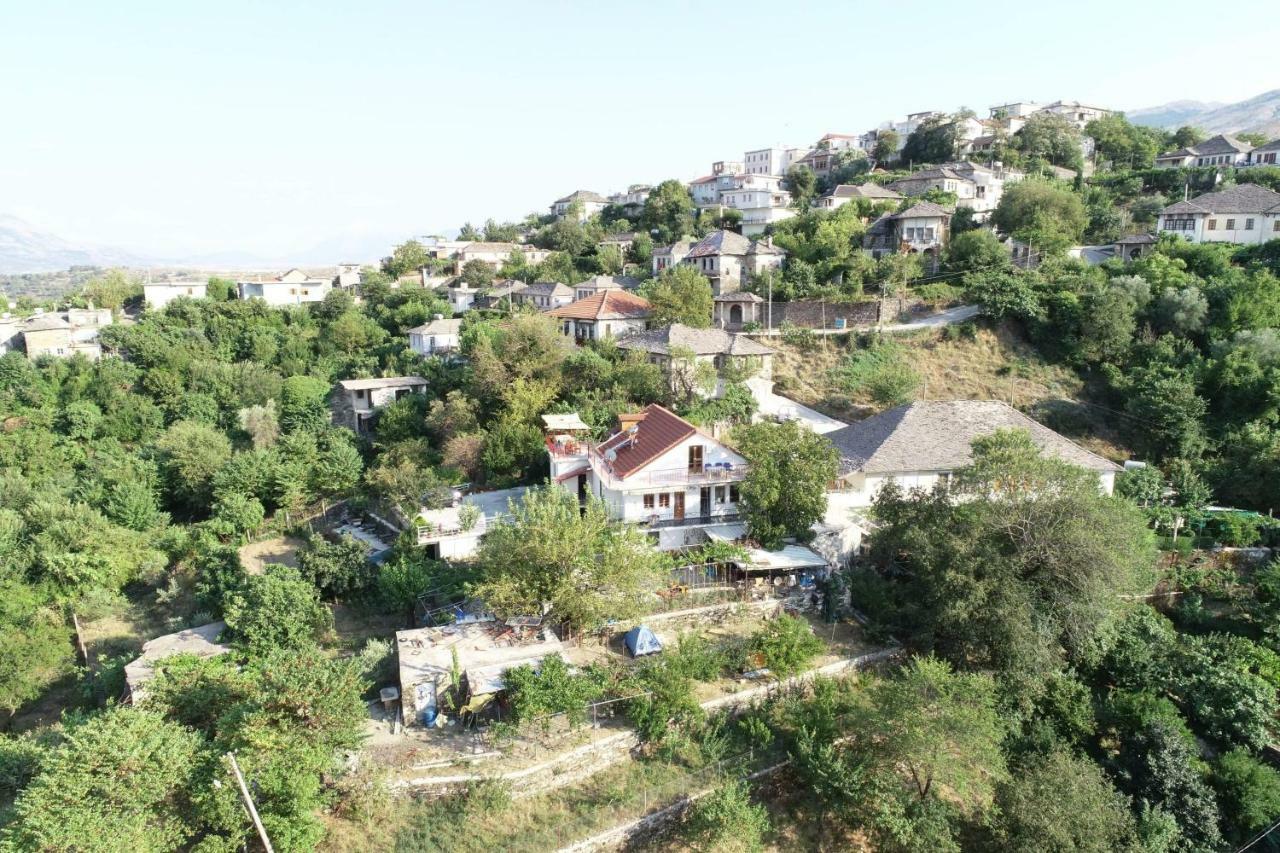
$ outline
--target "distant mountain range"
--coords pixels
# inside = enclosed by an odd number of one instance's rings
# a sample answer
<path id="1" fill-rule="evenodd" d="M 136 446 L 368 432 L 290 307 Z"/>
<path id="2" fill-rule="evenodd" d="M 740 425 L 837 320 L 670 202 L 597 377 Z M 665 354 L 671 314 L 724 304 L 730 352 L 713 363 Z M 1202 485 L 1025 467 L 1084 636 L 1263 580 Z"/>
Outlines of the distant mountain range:
<path id="1" fill-rule="evenodd" d="M 114 247 L 74 243 L 49 232 L 43 231 L 17 217 L 0 214 L 0 275 L 11 274 L 55 272 L 75 267 L 178 267 L 201 271 L 252 270 L 268 270 L 293 266 L 331 266 L 340 263 L 375 263 L 391 252 L 392 247 L 403 240 L 403 236 L 369 232 L 351 232 L 319 242 L 303 249 L 271 256 L 235 250 L 172 256 L 152 256 Z"/>
<path id="2" fill-rule="evenodd" d="M 41 231 L 17 217 L 0 214 L 0 273 L 50 272 L 64 270 L 74 266 L 133 266 L 145 264 L 144 260 L 132 253 L 121 249 L 72 243 L 53 234 Z"/>
<path id="3" fill-rule="evenodd" d="M 1248 132 L 1260 133 L 1271 139 L 1280 138 L 1280 88 L 1243 101 L 1228 104 L 1182 100 L 1144 109 L 1126 111 L 1126 117 L 1135 124 L 1170 129 L 1186 125 L 1194 126 L 1212 134 Z"/>

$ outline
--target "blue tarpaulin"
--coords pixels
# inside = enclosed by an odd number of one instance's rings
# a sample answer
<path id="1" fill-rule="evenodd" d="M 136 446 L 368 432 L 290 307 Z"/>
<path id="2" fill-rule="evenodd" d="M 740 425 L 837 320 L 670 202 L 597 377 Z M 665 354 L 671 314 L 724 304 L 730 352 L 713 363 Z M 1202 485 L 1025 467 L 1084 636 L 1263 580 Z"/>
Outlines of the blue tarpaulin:
<path id="1" fill-rule="evenodd" d="M 657 653 L 663 649 L 661 643 L 651 629 L 644 625 L 640 625 L 630 630 L 624 637 L 624 643 L 629 653 L 634 657 Z"/>

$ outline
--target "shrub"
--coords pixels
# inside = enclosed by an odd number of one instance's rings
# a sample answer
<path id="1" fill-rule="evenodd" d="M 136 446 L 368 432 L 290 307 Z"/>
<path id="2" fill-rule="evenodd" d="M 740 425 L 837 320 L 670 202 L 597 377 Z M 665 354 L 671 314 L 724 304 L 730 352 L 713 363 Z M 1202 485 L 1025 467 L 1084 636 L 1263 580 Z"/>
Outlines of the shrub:
<path id="1" fill-rule="evenodd" d="M 908 362 L 904 348 L 895 342 L 882 339 L 874 339 L 868 347 L 851 352 L 840 366 L 834 369 L 832 377 L 841 389 L 851 394 L 864 393 L 878 404 L 888 407 L 909 401 L 921 381 Z"/>
<path id="2" fill-rule="evenodd" d="M 1241 843 L 1268 825 L 1280 814 L 1280 773 L 1252 757 L 1246 750 L 1236 749 L 1222 755 L 1214 766 L 1211 783 L 1218 795 L 1224 818 L 1224 824 L 1234 842 Z"/>
<path id="3" fill-rule="evenodd" d="M 552 655 L 543 659 L 539 671 L 529 665 L 523 665 L 507 670 L 504 680 L 513 718 L 517 723 L 524 724 L 536 718 L 563 713 L 571 725 L 576 726 L 585 723 L 587 706 L 602 694 L 605 680 L 602 671 L 589 667 L 579 674 L 571 673 L 568 665 L 560 655 Z"/>
<path id="4" fill-rule="evenodd" d="M 686 819 L 687 832 L 693 847 L 698 850 L 733 851 L 757 851 L 763 849 L 765 835 L 769 830 L 769 821 L 765 806 L 751 803 L 749 786 L 743 781 L 733 780 L 722 785 L 695 804 Z"/>
<path id="5" fill-rule="evenodd" d="M 824 644 L 813 632 L 807 621 L 801 618 L 784 614 L 770 622 L 752 637 L 749 646 L 751 651 L 757 653 L 763 658 L 765 665 L 777 677 L 784 677 L 799 671 L 824 649 Z"/>

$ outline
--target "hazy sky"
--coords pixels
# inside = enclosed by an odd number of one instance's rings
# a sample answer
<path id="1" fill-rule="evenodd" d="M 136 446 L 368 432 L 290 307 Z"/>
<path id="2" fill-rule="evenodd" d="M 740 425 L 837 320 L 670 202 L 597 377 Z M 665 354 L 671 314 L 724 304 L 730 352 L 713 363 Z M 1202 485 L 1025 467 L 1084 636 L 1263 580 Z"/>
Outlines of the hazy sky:
<path id="1" fill-rule="evenodd" d="M 1098 2 L 1055 3 L 831 2 L 321 2 L 77 2 L 0 0 L 0 209 L 66 237 L 160 254 L 230 250 L 281 254 L 354 233 L 402 237 L 456 228 L 465 220 L 515 218 L 579 187 L 607 193 L 628 184 L 704 174 L 710 161 L 776 142 L 803 144 L 828 131 L 857 132 L 918 109 L 984 108 L 1006 100 L 1071 99 L 1132 109 L 1176 99 L 1237 100 L 1280 86 L 1276 55 L 1280 24 L 1266 17 L 1213 19 L 1202 4 Z"/>

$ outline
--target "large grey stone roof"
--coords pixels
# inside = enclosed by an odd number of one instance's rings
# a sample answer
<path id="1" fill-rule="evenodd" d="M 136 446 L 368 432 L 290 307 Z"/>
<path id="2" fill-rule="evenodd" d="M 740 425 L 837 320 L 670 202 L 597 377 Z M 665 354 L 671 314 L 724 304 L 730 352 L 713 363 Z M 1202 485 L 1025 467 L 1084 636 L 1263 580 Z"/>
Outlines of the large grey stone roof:
<path id="1" fill-rule="evenodd" d="M 1025 429 L 1042 452 L 1088 469 L 1099 471 L 1119 471 L 1119 467 L 1033 420 L 1005 403 L 996 401 L 962 401 L 922 402 L 900 406 L 827 434 L 839 453 L 841 475 L 859 471 L 869 474 L 890 474 L 917 471 L 952 471 L 972 462 L 972 441 L 1003 428 Z"/>
<path id="2" fill-rule="evenodd" d="M 1187 201 L 1178 202 L 1163 209 L 1161 214 L 1198 213 L 1224 214 L 1229 213 L 1261 213 L 1280 208 L 1280 194 L 1256 184 L 1244 183 L 1224 190 L 1204 194 Z"/>
<path id="3" fill-rule="evenodd" d="M 736 334 L 717 329 L 697 329 L 680 324 L 673 324 L 666 327 L 638 332 L 620 338 L 617 343 L 620 348 L 669 355 L 672 349 L 688 349 L 699 355 L 712 355 L 719 354 L 745 356 L 772 355 L 774 350 L 742 334 Z"/>

